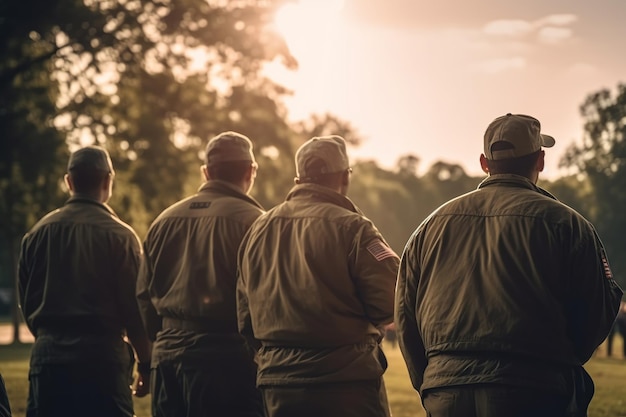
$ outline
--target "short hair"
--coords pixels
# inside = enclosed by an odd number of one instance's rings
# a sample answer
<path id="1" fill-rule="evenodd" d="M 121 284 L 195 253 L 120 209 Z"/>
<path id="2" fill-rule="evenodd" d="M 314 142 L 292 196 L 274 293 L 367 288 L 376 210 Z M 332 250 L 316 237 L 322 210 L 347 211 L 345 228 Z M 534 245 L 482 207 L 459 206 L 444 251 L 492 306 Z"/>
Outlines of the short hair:
<path id="1" fill-rule="evenodd" d="M 490 174 L 513 174 L 528 177 L 532 174 L 538 158 L 541 152 L 541 149 L 534 152 L 520 157 L 507 159 L 495 160 L 486 159 Z M 500 141 L 493 144 L 492 147 L 492 151 L 506 150 L 508 146 L 513 146 L 507 142 Z"/>
<path id="2" fill-rule="evenodd" d="M 73 168 L 68 171 L 69 177 L 70 177 L 74 188 L 74 192 L 82 194 L 89 194 L 99 189 L 105 179 L 110 173 L 110 172 L 97 169 L 85 166 Z"/>
<path id="3" fill-rule="evenodd" d="M 250 167 L 255 165 L 255 163 L 250 161 L 232 161 L 230 162 L 226 162 L 216 163 L 206 166 L 210 179 L 226 181 L 232 183 L 240 183 L 246 176 Z"/>

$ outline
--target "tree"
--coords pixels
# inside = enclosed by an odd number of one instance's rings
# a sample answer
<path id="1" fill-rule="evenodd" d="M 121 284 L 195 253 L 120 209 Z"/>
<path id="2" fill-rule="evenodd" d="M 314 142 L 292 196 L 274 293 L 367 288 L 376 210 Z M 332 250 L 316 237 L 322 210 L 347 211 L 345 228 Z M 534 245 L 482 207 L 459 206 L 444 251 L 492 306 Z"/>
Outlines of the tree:
<path id="1" fill-rule="evenodd" d="M 614 91 L 604 89 L 589 95 L 579 109 L 584 121 L 584 131 L 582 143 L 570 146 L 559 165 L 570 168 L 576 173 L 582 175 L 590 185 L 587 201 L 593 202 L 588 214 L 598 231 L 606 247 L 607 252 L 616 279 L 622 285 L 626 284 L 626 258 L 622 255 L 626 249 L 626 244 L 623 237 L 626 233 L 626 217 L 624 213 L 626 209 L 626 150 L 626 85 L 620 83 Z"/>
<path id="2" fill-rule="evenodd" d="M 17 301 L 14 284 L 16 273 L 19 244 L 22 234 L 32 225 L 36 219 L 60 203 L 63 198 L 60 185 L 60 181 L 67 155 L 64 137 L 54 126 L 55 102 L 58 96 L 57 84 L 50 79 L 47 62 L 56 51 L 46 48 L 40 41 L 36 30 L 46 26 L 37 17 L 28 22 L 18 18 L 23 15 L 32 15 L 32 9 L 26 9 L 24 2 L 4 2 L 0 14 L 0 34 L 3 39 L 0 49 L 0 132 L 2 139 L 0 143 L 0 227 L 3 274 L 0 278 L 0 285 L 14 288 L 12 312 L 14 341 L 19 342 Z M 44 5 L 44 13 L 50 9 Z"/>
<path id="3" fill-rule="evenodd" d="M 265 205 L 274 199 L 273 188 L 264 178 L 275 180 L 280 172 L 272 172 L 272 177 L 264 177 L 263 172 L 273 171 L 290 157 L 292 132 L 285 122 L 286 112 L 280 101 L 286 90 L 262 76 L 263 62 L 281 58 L 288 67 L 295 67 L 295 61 L 289 53 L 284 42 L 270 27 L 272 15 L 282 1 L 231 1 L 173 0 L 129 2 L 121 1 L 107 2 L 117 13 L 107 13 L 104 21 L 115 41 L 88 55 L 80 48 L 66 52 L 57 66 L 63 91 L 68 92 L 69 102 L 62 110 L 67 122 L 65 126 L 70 142 L 76 144 L 88 138 L 109 148 L 116 166 L 125 174 L 111 203 L 142 235 L 153 218 L 164 208 L 198 187 L 200 158 L 207 139 L 225 130 L 235 130 L 253 139 L 262 169 L 254 193 Z"/>
<path id="4" fill-rule="evenodd" d="M 268 164 L 279 166 L 290 154 L 293 133 L 286 124 L 280 97 L 288 92 L 264 77 L 261 70 L 264 62 L 279 59 L 292 68 L 295 64 L 283 41 L 268 24 L 281 1 L 171 0 L 25 0 L 0 4 L 0 111 L 0 126 L 3 137 L 0 150 L 0 231 L 8 243 L 11 260 L 16 260 L 18 238 L 45 212 L 62 201 L 63 191 L 60 182 L 70 149 L 95 142 L 110 149 L 118 175 L 111 205 L 141 233 L 159 211 L 197 186 L 201 151 L 207 139 L 223 130 L 237 130 L 251 137 Z M 269 187 L 261 187 L 267 197 Z"/>

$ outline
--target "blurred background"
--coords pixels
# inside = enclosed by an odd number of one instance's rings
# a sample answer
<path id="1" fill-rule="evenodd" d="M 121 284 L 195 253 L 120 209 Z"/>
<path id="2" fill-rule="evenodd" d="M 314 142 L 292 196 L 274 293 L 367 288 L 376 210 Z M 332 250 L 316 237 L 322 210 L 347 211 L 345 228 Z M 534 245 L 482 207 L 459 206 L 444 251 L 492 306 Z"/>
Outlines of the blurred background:
<path id="1" fill-rule="evenodd" d="M 62 181 L 69 153 L 82 145 L 99 144 L 110 150 L 117 173 L 111 207 L 142 236 L 159 211 L 199 188 L 202 151 L 208 139 L 224 130 L 236 130 L 253 140 L 260 168 L 252 194 L 268 209 L 282 200 L 294 182 L 294 150 L 313 135 L 340 134 L 349 142 L 354 174 L 349 197 L 371 218 L 398 254 L 417 225 L 442 202 L 473 189 L 484 178 L 478 163 L 484 130 L 492 119 L 508 112 L 532 114 L 542 122 L 543 131 L 556 137 L 557 145 L 545 153 L 548 165 L 540 184 L 594 223 L 605 245 L 616 279 L 626 288 L 626 164 L 626 55 L 621 52 L 626 11 L 621 0 L 586 2 L 532 0 L 518 4 L 489 0 L 438 2 L 415 0 L 25 0 L 0 3 L 0 316 L 6 324 L 1 343 L 29 340 L 21 328 L 15 301 L 15 275 L 20 239 L 39 217 L 62 204 L 68 196 Z"/>

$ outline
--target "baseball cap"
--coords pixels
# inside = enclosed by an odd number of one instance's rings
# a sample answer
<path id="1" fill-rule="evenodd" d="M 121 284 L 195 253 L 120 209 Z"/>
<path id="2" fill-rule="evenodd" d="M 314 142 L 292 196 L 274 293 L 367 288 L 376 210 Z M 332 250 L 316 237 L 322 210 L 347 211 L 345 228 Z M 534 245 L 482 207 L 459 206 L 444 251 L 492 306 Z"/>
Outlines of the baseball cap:
<path id="1" fill-rule="evenodd" d="M 314 137 L 303 144 L 297 151 L 295 157 L 297 178 L 302 179 L 316 177 L 323 174 L 340 172 L 349 168 L 349 163 L 347 154 L 345 141 L 341 136 L 335 135 Z"/>
<path id="2" fill-rule="evenodd" d="M 205 163 L 208 166 L 223 162 L 246 161 L 255 162 L 253 151 L 253 145 L 249 138 L 236 132 L 228 131 L 219 134 L 211 139 L 207 144 L 205 156 Z"/>
<path id="3" fill-rule="evenodd" d="M 88 169 L 114 173 L 113 167 L 110 156 L 107 150 L 99 146 L 92 145 L 81 148 L 71 154 L 68 163 L 67 171 L 79 169 Z"/>
<path id="4" fill-rule="evenodd" d="M 487 128 L 484 137 L 484 153 L 487 159 L 492 160 L 500 160 L 520 157 L 530 154 L 539 150 L 543 147 L 552 147 L 555 143 L 555 139 L 551 136 L 540 133 L 541 126 L 539 121 L 535 118 L 527 115 L 509 113 L 493 120 Z M 498 142 L 504 142 L 510 145 L 506 149 L 496 150 L 492 151 L 492 146 Z"/>

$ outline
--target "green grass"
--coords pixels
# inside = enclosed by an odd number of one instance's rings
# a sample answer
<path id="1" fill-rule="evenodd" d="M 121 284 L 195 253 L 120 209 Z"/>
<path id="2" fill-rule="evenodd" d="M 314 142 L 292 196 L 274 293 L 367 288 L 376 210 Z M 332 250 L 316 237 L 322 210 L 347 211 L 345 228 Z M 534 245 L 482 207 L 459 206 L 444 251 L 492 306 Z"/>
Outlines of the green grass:
<path id="1" fill-rule="evenodd" d="M 606 358 L 605 347 L 601 346 L 596 355 L 585 367 L 593 377 L 596 387 L 596 393 L 590 407 L 589 417 L 626 417 L 626 359 L 619 358 Z M 393 417 L 425 417 L 418 394 L 413 390 L 399 350 L 386 345 L 385 351 L 389 361 L 389 367 L 385 375 L 385 382 Z M 13 413 L 13 417 L 24 417 L 28 386 L 28 364 L 30 352 L 30 344 L 0 346 L 0 371 L 5 379 Z M 138 417 L 150 417 L 150 400 L 149 396 L 141 399 L 135 399 L 135 411 Z M 621 339 L 617 337 L 615 342 L 614 351 L 621 352 Z"/>

